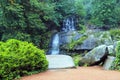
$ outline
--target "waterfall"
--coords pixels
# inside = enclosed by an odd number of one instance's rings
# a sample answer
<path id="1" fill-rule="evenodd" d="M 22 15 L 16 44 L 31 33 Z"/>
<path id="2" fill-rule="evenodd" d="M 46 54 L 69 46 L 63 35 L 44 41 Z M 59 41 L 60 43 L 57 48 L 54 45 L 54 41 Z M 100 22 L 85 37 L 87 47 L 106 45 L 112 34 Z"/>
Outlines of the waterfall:
<path id="1" fill-rule="evenodd" d="M 62 32 L 59 33 L 55 32 L 55 33 L 51 39 L 51 40 L 48 52 L 47 54 L 55 55 L 60 54 L 60 45 L 71 42 L 73 35 L 76 30 L 75 25 L 76 27 L 75 23 L 76 25 L 76 20 L 75 16 L 71 16 L 69 17 L 64 20 L 63 19 L 63 24 L 62 31 L 64 32 L 60 33 Z M 71 31 L 73 32 L 68 32 Z"/>
<path id="2" fill-rule="evenodd" d="M 66 32 L 70 31 L 74 31 L 75 29 L 75 20 L 74 22 L 75 17 L 70 17 L 66 19 L 63 21 L 63 26 L 62 31 Z"/>
<path id="3" fill-rule="evenodd" d="M 51 54 L 54 55 L 60 54 L 59 53 L 59 34 L 57 33 L 53 36 L 52 45 Z"/>

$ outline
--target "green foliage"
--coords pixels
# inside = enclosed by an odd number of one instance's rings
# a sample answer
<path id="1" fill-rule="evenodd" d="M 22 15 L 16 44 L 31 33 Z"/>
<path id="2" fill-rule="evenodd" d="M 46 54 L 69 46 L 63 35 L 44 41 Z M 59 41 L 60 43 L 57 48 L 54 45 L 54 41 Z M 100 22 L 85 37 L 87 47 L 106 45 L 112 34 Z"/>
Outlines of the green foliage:
<path id="1" fill-rule="evenodd" d="M 82 34 L 86 32 L 86 26 L 81 24 L 79 24 L 79 29 L 81 30 L 77 31 Z"/>
<path id="2" fill-rule="evenodd" d="M 53 3 L 55 3 L 56 13 L 58 15 L 59 19 L 63 19 L 69 16 L 74 15 L 78 16 L 79 18 L 83 18 L 85 15 L 85 11 L 83 7 L 82 2 L 79 0 L 56 0 L 58 1 L 54 0 Z"/>
<path id="3" fill-rule="evenodd" d="M 68 44 L 68 48 L 71 50 L 73 50 L 75 46 L 80 45 L 84 42 L 83 41 L 87 39 L 88 37 L 85 35 L 84 35 L 81 37 L 76 41 L 73 40 L 72 42 Z"/>
<path id="4" fill-rule="evenodd" d="M 28 41 L 33 43 L 39 47 L 45 49 L 47 49 L 49 39 L 50 31 L 50 30 L 54 28 L 57 29 L 61 29 L 59 28 L 64 18 L 65 18 L 72 15 L 76 16 L 82 21 L 85 14 L 84 13 L 83 5 L 82 4 L 80 0 L 74 0 L 76 1 L 70 0 L 34 0 L 0 0 L 0 33 L 3 33 L 2 38 L 3 42 L 4 41 L 8 39 L 13 38 L 21 40 Z M 14 32 L 14 31 L 18 31 L 19 33 Z M 43 43 L 45 43 L 44 47 L 43 44 Z"/>
<path id="5" fill-rule="evenodd" d="M 28 34 L 20 32 L 14 31 L 16 32 L 9 33 L 5 33 L 2 35 L 2 39 L 0 40 L 5 41 L 9 39 L 15 39 L 23 41 L 31 42 L 32 40 L 31 41 L 31 36 Z"/>
<path id="6" fill-rule="evenodd" d="M 27 28 L 32 28 L 30 27 L 34 28 L 41 29 L 45 28 L 45 22 L 43 22 L 43 20 L 46 21 L 53 20 L 51 19 L 56 18 L 51 14 L 54 14 L 54 5 L 50 3 L 46 2 L 43 2 L 36 0 L 25 1 L 21 0 L 19 3 L 18 0 L 11 0 L 6 3 L 5 1 L 0 1 L 2 2 L 1 7 L 2 5 L 2 9 L 4 9 L 3 14 L 4 14 L 3 19 L 4 22 L 3 25 L 4 26 L 8 28 L 9 27 L 24 28 L 22 29 Z"/>
<path id="7" fill-rule="evenodd" d="M 0 40 L 5 41 L 9 39 L 17 39 L 18 40 L 30 42 L 39 47 L 46 50 L 48 49 L 49 39 L 50 41 L 51 33 L 49 32 L 47 32 L 43 34 L 37 35 L 39 34 L 30 34 L 18 31 L 11 31 L 13 32 L 8 32 L 4 33 L 3 32 L 2 39 Z M 43 44 L 44 44 L 44 45 L 43 46 Z"/>
<path id="8" fill-rule="evenodd" d="M 0 13 L 2 16 L 0 15 L 0 30 L 3 34 L 2 36 L 2 40 L 4 41 L 8 39 L 14 38 L 17 39 L 34 43 L 36 45 L 41 48 L 47 48 L 46 47 L 39 45 L 43 43 L 42 40 L 45 39 L 44 41 L 48 47 L 48 39 L 50 38 L 46 38 L 49 36 L 43 36 L 46 35 L 46 32 L 48 33 L 49 31 L 49 30 L 52 26 L 50 25 L 54 24 L 56 26 L 58 24 L 57 17 L 54 15 L 52 14 L 55 14 L 54 4 L 49 1 L 30 0 L 29 1 L 19 0 L 0 0 Z M 18 31 L 18 33 L 16 32 L 14 31 Z"/>
<path id="9" fill-rule="evenodd" d="M 73 58 L 73 60 L 75 64 L 75 66 L 79 66 L 79 63 L 81 59 L 81 55 L 80 54 L 77 54 L 72 56 Z"/>
<path id="10" fill-rule="evenodd" d="M 3 80 L 12 80 L 21 76 L 27 75 L 32 73 L 33 72 L 38 71 L 36 72 L 45 71 L 47 69 L 48 65 L 48 63 L 46 59 L 44 51 L 39 49 L 32 44 L 27 42 L 23 42 L 18 40 L 12 39 L 9 40 L 5 42 L 0 42 L 0 69 L 1 67 L 0 72 L 0 79 Z"/>
<path id="11" fill-rule="evenodd" d="M 78 15 L 82 18 L 84 18 L 86 14 L 84 7 L 83 6 L 85 5 L 83 5 L 81 0 L 75 0 L 75 10 L 77 11 L 75 11 L 77 15 Z M 81 20 L 82 20 L 82 19 L 81 18 Z"/>
<path id="12" fill-rule="evenodd" d="M 98 1 L 94 0 L 92 2 L 92 10 L 91 14 L 92 16 L 91 23 L 101 27 L 104 26 L 117 27 L 119 24 L 120 17 L 117 16 L 120 14 L 119 8 L 120 9 L 116 2 L 116 0 L 104 0 L 100 1 L 102 0 L 96 0 Z"/>
<path id="13" fill-rule="evenodd" d="M 120 29 L 111 29 L 110 32 L 112 39 L 118 41 L 120 40 Z"/>
<path id="14" fill-rule="evenodd" d="M 111 27 L 109 28 L 114 27 L 119 27 L 120 23 L 119 20 L 120 22 L 120 1 L 118 0 L 80 0 L 82 1 L 86 12 L 86 16 L 85 19 L 86 17 L 86 22 L 89 24 L 94 25 L 98 27 L 106 27 L 108 28 Z"/>
<path id="15" fill-rule="evenodd" d="M 74 6 L 74 1 L 70 0 L 58 0 L 56 3 L 56 8 L 59 13 L 60 11 L 62 16 L 66 15 L 73 14 L 75 9 L 74 7 L 75 5 Z"/>
<path id="16" fill-rule="evenodd" d="M 113 64 L 112 69 L 116 70 L 120 70 L 120 40 L 117 45 L 115 51 L 116 49 L 116 58 Z"/>

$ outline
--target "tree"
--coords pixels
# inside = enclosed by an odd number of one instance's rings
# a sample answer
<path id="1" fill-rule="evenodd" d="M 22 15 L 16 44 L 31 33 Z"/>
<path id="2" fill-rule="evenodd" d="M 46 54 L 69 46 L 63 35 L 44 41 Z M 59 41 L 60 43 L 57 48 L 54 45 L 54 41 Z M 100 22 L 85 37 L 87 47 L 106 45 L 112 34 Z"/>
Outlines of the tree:
<path id="1" fill-rule="evenodd" d="M 49 39 L 51 32 L 50 34 L 51 29 L 56 28 L 54 29 L 59 29 L 61 26 L 63 19 L 68 17 L 69 16 L 73 15 L 77 15 L 77 17 L 82 19 L 84 15 L 83 12 L 83 7 L 80 2 L 80 0 L 0 0 L 0 8 L 1 10 L 0 14 L 2 15 L 0 19 L 0 29 L 2 29 L 2 39 L 0 40 L 4 41 L 8 39 L 13 38 L 21 40 L 29 41 L 27 42 L 32 42 L 38 46 L 38 47 L 43 48 L 47 48 L 48 42 L 49 42 L 48 38 Z M 47 45 L 42 45 L 43 43 Z"/>
<path id="2" fill-rule="evenodd" d="M 92 5 L 92 14 L 91 12 L 92 16 L 92 22 L 91 20 L 92 23 L 101 27 L 104 26 L 114 27 L 118 26 L 119 19 L 117 19 L 117 17 L 118 15 L 116 14 L 120 14 L 119 12 L 120 12 L 119 10 L 118 12 L 118 5 L 117 7 L 116 3 L 117 5 L 116 0 L 93 0 Z"/>
<path id="3" fill-rule="evenodd" d="M 33 41 L 34 44 L 36 42 L 35 40 L 37 39 L 37 44 L 40 46 L 40 44 L 38 44 L 39 43 L 41 42 L 42 37 L 41 37 L 40 33 L 41 34 L 44 35 L 44 34 L 47 29 L 47 27 L 45 27 L 49 24 L 45 24 L 50 21 L 52 22 L 50 23 L 54 23 L 56 21 L 54 21 L 56 17 L 52 14 L 55 14 L 54 8 L 54 4 L 48 3 L 50 2 L 35 0 L 29 0 L 31 1 L 25 0 L 2 0 L 0 1 L 1 5 L 1 9 L 4 11 L 0 14 L 4 15 L 1 17 L 1 26 L 2 24 L 1 28 L 4 29 L 1 31 L 5 32 L 2 34 L 4 34 L 4 38 L 2 38 L 3 41 L 7 39 L 8 38 L 10 38 L 7 36 L 8 34 L 15 36 L 13 37 L 14 39 L 17 34 L 21 34 L 19 35 L 25 34 L 23 35 L 29 34 L 31 38 L 32 39 L 28 41 Z M 22 36 L 18 36 L 20 37 L 22 37 L 18 39 L 26 40 L 27 39 L 23 39 Z M 38 37 L 36 39 L 33 39 L 36 37 L 32 37 L 34 36 L 38 36 Z M 7 38 L 5 38 L 5 33 L 6 35 L 6 36 Z M 16 35 L 14 35 L 15 33 Z M 45 37 L 47 36 L 43 36 Z M 19 33 L 16 33 L 17 32 Z M 40 35 L 40 36 L 39 36 L 38 35 Z"/>

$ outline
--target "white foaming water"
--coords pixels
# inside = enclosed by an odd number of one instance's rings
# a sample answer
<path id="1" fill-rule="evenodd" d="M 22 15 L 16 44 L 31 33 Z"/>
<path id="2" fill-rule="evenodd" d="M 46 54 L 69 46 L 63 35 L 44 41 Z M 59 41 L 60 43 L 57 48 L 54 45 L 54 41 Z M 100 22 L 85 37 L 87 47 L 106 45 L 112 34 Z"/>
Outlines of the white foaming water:
<path id="1" fill-rule="evenodd" d="M 75 24 L 74 17 L 72 17 L 65 19 L 63 22 L 63 26 L 62 30 L 66 32 L 70 31 L 74 31 L 75 29 Z"/>
<path id="2" fill-rule="evenodd" d="M 58 33 L 54 35 L 52 43 L 51 55 L 55 55 L 59 54 L 59 34 Z"/>

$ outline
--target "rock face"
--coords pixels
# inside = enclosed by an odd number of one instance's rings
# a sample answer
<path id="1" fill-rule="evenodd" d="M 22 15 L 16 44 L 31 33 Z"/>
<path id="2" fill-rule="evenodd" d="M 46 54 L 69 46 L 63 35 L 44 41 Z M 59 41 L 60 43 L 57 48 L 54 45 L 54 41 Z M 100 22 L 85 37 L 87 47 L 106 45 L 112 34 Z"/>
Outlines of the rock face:
<path id="1" fill-rule="evenodd" d="M 89 65 L 97 64 L 98 63 L 103 59 L 105 59 L 103 58 L 107 55 L 108 51 L 105 50 L 107 50 L 107 46 L 105 45 L 101 45 L 95 48 L 89 52 L 82 58 L 81 62 L 85 63 Z"/>
<path id="2" fill-rule="evenodd" d="M 71 68 L 75 67 L 75 65 L 73 61 L 72 57 L 65 55 L 46 55 L 48 62 L 49 62 L 48 69 L 56 69 L 67 68 Z"/>
<path id="3" fill-rule="evenodd" d="M 70 31 L 66 32 L 62 32 L 58 33 L 60 34 L 60 45 L 64 45 L 71 42 L 72 40 L 76 40 L 80 38 L 82 36 L 76 31 Z"/>
<path id="4" fill-rule="evenodd" d="M 82 44 L 79 44 L 77 45 L 72 49 L 77 50 L 91 50 L 96 47 L 100 45 L 105 45 L 110 46 L 108 45 L 113 45 L 113 41 L 111 37 L 109 32 L 105 31 L 107 32 L 103 31 L 105 32 L 95 32 L 89 31 L 83 34 L 81 34 L 76 31 L 70 31 L 66 33 L 60 33 L 60 45 L 64 46 L 63 49 L 66 49 L 66 46 L 65 45 L 70 43 L 72 41 L 76 41 L 82 37 L 84 35 L 88 36 L 89 37 L 85 40 L 84 40 Z"/>

